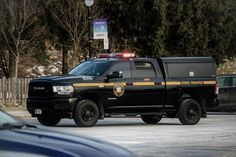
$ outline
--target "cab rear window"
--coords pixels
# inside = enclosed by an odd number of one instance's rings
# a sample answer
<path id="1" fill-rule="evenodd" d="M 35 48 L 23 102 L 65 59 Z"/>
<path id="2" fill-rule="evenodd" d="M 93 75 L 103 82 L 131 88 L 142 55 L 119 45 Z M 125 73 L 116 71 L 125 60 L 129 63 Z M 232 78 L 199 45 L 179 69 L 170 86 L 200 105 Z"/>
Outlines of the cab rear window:
<path id="1" fill-rule="evenodd" d="M 154 77 L 156 76 L 154 68 L 152 63 L 150 62 L 136 61 L 135 63 L 134 61 L 135 69 L 135 70 L 133 74 L 134 77 Z"/>

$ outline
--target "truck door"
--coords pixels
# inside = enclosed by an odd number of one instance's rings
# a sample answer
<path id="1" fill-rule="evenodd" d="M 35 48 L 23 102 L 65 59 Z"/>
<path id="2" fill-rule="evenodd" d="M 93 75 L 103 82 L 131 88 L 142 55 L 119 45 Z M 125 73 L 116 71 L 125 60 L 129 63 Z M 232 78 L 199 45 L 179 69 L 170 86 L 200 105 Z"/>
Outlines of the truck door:
<path id="1" fill-rule="evenodd" d="M 140 109 L 140 112 L 147 111 L 147 112 L 154 111 L 159 111 L 163 109 L 164 92 L 165 88 L 164 81 L 160 70 L 157 71 L 157 62 L 153 60 L 147 61 L 149 60 L 135 60 L 132 64 L 132 75 L 134 79 L 133 85 L 135 88 L 135 94 L 137 102 L 135 105 L 136 105 L 137 109 Z"/>
<path id="2" fill-rule="evenodd" d="M 131 106 L 135 104 L 135 99 L 133 99 L 134 95 L 133 93 L 134 89 L 132 85 L 133 80 L 131 76 L 131 71 L 130 62 L 128 61 L 118 61 L 120 62 L 115 62 L 109 69 L 106 74 L 107 77 L 112 76 L 113 74 L 118 72 L 122 74 L 122 77 L 118 78 L 107 78 L 107 80 L 105 84 L 107 84 L 110 86 L 105 87 L 104 99 L 104 103 L 103 103 L 106 110 L 113 110 L 116 112 L 122 112 L 127 106 Z"/>
<path id="3" fill-rule="evenodd" d="M 230 98 L 231 82 L 231 77 L 226 77 L 222 76 L 224 77 L 220 77 L 217 79 L 219 86 L 219 90 L 220 106 L 219 104 L 220 109 L 226 109 L 227 105 L 228 107 L 230 103 Z"/>

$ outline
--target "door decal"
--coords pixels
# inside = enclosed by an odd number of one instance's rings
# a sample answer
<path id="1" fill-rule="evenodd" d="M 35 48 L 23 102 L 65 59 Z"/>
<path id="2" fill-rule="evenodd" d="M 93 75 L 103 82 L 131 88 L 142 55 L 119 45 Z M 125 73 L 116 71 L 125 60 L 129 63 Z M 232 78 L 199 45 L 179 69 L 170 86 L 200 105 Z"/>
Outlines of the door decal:
<path id="1" fill-rule="evenodd" d="M 123 95 L 125 90 L 125 85 L 124 87 L 123 83 L 118 82 L 114 84 L 113 89 L 114 94 L 118 97 L 122 96 Z"/>

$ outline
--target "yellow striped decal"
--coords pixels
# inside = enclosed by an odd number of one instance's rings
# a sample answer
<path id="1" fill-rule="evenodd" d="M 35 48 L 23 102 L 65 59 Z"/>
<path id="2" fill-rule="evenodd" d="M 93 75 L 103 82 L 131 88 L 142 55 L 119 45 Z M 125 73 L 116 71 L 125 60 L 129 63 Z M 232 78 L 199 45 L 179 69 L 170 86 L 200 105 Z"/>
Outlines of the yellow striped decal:
<path id="1" fill-rule="evenodd" d="M 181 85 L 181 82 L 166 82 L 166 85 Z"/>
<path id="2" fill-rule="evenodd" d="M 168 86 L 183 85 L 212 85 L 216 84 L 216 81 L 180 81 L 182 82 L 174 81 L 168 81 L 170 82 L 166 82 L 167 87 Z M 97 87 L 101 88 L 108 87 L 112 87 L 116 84 L 114 83 L 76 83 L 72 85 L 75 87 Z M 154 86 L 155 84 L 155 82 L 133 82 L 133 86 Z M 160 85 L 164 86 L 165 84 L 165 82 L 161 82 Z M 121 83 L 125 86 L 128 85 L 124 82 Z"/>
<path id="3" fill-rule="evenodd" d="M 216 84 L 216 81 L 182 81 L 180 82 L 166 82 L 166 85 L 170 85 L 168 86 L 175 85 L 212 85 Z"/>
<path id="4" fill-rule="evenodd" d="M 101 88 L 106 87 L 110 87 L 111 86 L 112 87 L 116 84 L 114 83 L 76 83 L 72 85 L 75 87 L 97 87 Z M 121 83 L 125 86 L 126 86 L 126 83 L 124 82 Z"/>
<path id="5" fill-rule="evenodd" d="M 203 84 L 203 81 L 190 81 L 190 84 L 193 85 L 199 85 Z"/>
<path id="6" fill-rule="evenodd" d="M 133 82 L 133 85 L 136 86 L 154 86 L 156 84 L 153 82 Z"/>
<path id="7" fill-rule="evenodd" d="M 204 81 L 203 84 L 207 85 L 211 85 L 211 84 L 215 85 L 216 83 L 216 81 Z"/>
<path id="8" fill-rule="evenodd" d="M 110 86 L 114 86 L 116 84 L 114 83 L 103 83 L 105 87 L 106 86 L 109 87 Z M 124 84 L 123 83 L 123 85 L 124 85 Z"/>

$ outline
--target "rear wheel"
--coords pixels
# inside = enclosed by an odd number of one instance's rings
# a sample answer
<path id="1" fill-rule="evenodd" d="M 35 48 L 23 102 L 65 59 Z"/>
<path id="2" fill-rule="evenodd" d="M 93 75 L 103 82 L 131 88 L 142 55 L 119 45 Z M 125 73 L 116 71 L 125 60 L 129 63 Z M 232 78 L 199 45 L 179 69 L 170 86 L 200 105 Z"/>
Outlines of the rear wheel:
<path id="1" fill-rule="evenodd" d="M 43 125 L 48 126 L 54 126 L 58 124 L 60 122 L 61 118 L 61 117 L 54 113 L 50 112 L 46 113 L 45 113 L 41 115 L 37 116 L 38 121 Z"/>
<path id="2" fill-rule="evenodd" d="M 98 120 L 99 116 L 99 110 L 96 104 L 93 102 L 89 100 L 83 100 L 79 102 L 76 108 L 75 114 L 74 116 L 74 120 L 77 125 L 81 127 L 90 127 L 96 124 Z"/>
<path id="3" fill-rule="evenodd" d="M 178 117 L 179 117 L 180 122 L 184 125 L 193 125 L 197 124 L 200 120 L 202 112 L 201 109 L 201 107 L 198 102 L 192 99 L 186 99 L 182 101 L 179 107 Z"/>
<path id="4" fill-rule="evenodd" d="M 141 118 L 145 123 L 150 124 L 157 124 L 162 118 L 162 116 L 160 115 L 141 115 Z"/>

